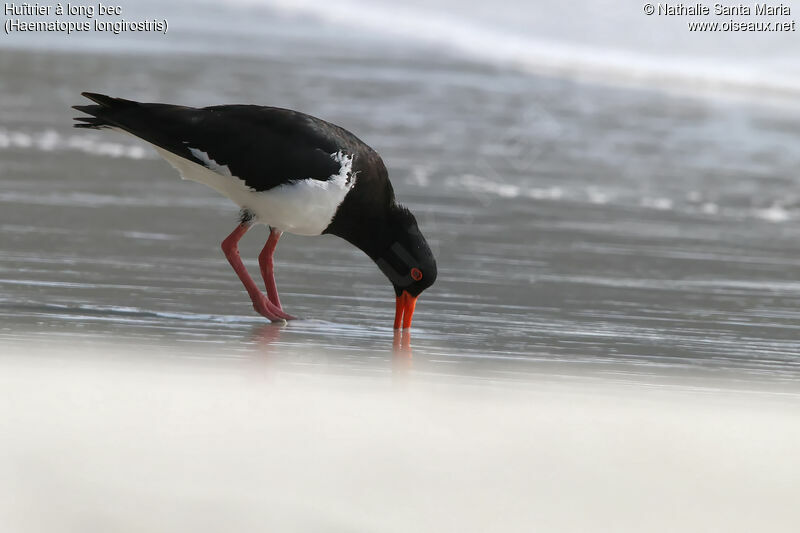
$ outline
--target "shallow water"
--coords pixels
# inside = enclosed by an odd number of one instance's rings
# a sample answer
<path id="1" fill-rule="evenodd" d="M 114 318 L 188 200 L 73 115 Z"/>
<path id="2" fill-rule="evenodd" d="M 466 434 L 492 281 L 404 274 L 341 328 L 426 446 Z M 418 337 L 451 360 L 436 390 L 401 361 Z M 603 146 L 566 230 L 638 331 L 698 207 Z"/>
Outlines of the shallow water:
<path id="1" fill-rule="evenodd" d="M 236 223 L 237 207 L 198 184 L 183 182 L 152 150 L 121 134 L 72 130 L 70 105 L 81 103 L 80 91 L 89 90 L 147 100 L 201 105 L 248 102 L 300 109 L 349 128 L 384 155 L 398 198 L 415 212 L 440 264 L 438 284 L 419 299 L 411 345 L 415 371 L 509 380 L 532 374 L 565 375 L 581 373 L 657 384 L 664 376 L 792 383 L 800 373 L 800 160 L 799 107 L 738 100 L 662 93 L 655 88 L 625 88 L 536 75 L 465 58 L 418 43 L 403 45 L 376 38 L 331 39 L 335 31 L 302 33 L 296 26 L 311 23 L 290 18 L 273 37 L 260 37 L 258 53 L 235 54 L 253 38 L 248 33 L 213 53 L 179 32 L 171 53 L 152 53 L 145 45 L 111 53 L 75 46 L 73 50 L 2 49 L 0 57 L 0 340 L 84 343 L 113 339 L 190 354 L 197 345 L 216 345 L 219 357 L 236 357 L 258 348 L 290 362 L 352 369 L 392 366 L 393 292 L 364 254 L 332 237 L 283 237 L 276 256 L 278 283 L 285 308 L 304 319 L 284 326 L 270 325 L 255 313 L 218 246 Z M 260 227 L 244 237 L 242 252 L 253 272 L 266 232 Z"/>

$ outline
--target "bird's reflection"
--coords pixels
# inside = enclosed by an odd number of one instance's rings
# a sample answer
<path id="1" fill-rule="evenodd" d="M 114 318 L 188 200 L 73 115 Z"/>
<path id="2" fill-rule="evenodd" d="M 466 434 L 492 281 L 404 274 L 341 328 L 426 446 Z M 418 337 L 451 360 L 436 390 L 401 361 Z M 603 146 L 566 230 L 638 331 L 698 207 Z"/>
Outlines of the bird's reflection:
<path id="1" fill-rule="evenodd" d="M 280 338 L 284 325 L 273 323 L 267 323 L 257 328 L 253 333 L 253 341 L 256 343 L 263 353 L 269 353 L 271 350 L 271 345 Z"/>
<path id="2" fill-rule="evenodd" d="M 412 349 L 410 341 L 410 329 L 406 328 L 401 330 L 394 330 L 392 367 L 394 374 L 403 375 L 409 372 L 412 367 L 413 357 Z"/>
<path id="3" fill-rule="evenodd" d="M 267 323 L 256 328 L 252 334 L 252 341 L 255 346 L 255 352 L 258 356 L 253 358 L 262 374 L 271 378 L 275 371 L 274 364 L 275 366 L 278 348 L 274 344 L 281 336 L 284 326 L 283 324 Z"/>
<path id="4" fill-rule="evenodd" d="M 259 355 L 258 359 L 261 363 L 269 366 L 275 362 L 273 356 L 279 356 L 279 348 L 276 344 L 281 337 L 286 326 L 285 324 L 266 323 L 253 330 L 251 339 L 256 351 Z M 396 376 L 406 375 L 411 370 L 413 362 L 413 355 L 409 328 L 400 330 L 394 330 L 392 345 L 391 369 Z M 325 354 L 324 348 L 320 353 Z"/>

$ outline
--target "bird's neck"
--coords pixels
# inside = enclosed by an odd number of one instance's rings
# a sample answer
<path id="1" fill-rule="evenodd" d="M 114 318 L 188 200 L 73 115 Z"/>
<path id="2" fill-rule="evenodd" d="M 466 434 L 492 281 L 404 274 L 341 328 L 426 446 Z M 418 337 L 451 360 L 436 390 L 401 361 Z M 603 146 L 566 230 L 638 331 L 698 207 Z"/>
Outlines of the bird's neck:
<path id="1" fill-rule="evenodd" d="M 339 236 L 361 250 L 376 262 L 391 246 L 394 240 L 393 233 L 386 216 L 380 213 L 366 213 L 356 217 L 350 217 L 346 220 L 336 221 L 327 228 L 324 233 L 328 233 Z"/>

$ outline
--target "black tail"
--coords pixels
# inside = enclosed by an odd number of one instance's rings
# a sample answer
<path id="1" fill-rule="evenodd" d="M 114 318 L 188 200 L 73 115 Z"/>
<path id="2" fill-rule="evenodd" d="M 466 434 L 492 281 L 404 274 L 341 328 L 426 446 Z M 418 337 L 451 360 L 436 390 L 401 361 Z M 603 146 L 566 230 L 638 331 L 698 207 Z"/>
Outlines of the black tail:
<path id="1" fill-rule="evenodd" d="M 85 92 L 81 92 L 83 96 L 97 103 L 99 105 L 80 105 L 72 106 L 74 109 L 92 116 L 75 117 L 74 120 L 79 122 L 73 125 L 78 128 L 85 128 L 98 129 L 117 126 L 114 120 L 114 115 L 116 111 L 126 110 L 139 105 L 137 102 L 95 93 Z"/>

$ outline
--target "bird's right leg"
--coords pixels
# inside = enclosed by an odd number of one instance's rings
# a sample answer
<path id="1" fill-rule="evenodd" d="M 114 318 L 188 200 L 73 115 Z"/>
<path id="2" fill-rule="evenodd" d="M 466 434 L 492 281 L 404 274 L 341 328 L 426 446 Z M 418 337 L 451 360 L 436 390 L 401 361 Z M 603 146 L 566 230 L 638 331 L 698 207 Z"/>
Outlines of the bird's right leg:
<path id="1" fill-rule="evenodd" d="M 252 222 L 248 221 L 242 221 L 230 235 L 223 240 L 221 247 L 226 257 L 246 289 L 253 303 L 254 309 L 262 315 L 272 321 L 284 320 L 284 313 L 268 300 L 255 283 L 247 271 L 241 260 L 238 248 L 238 243 L 242 236 L 252 227 Z"/>
<path id="2" fill-rule="evenodd" d="M 274 228 L 270 228 L 270 235 L 258 259 L 268 298 L 270 302 L 283 312 L 282 319 L 291 320 L 296 318 L 283 311 L 274 276 L 273 257 L 276 246 L 283 232 Z"/>

